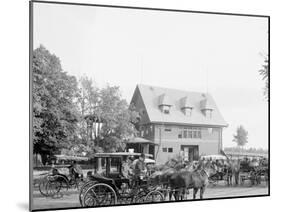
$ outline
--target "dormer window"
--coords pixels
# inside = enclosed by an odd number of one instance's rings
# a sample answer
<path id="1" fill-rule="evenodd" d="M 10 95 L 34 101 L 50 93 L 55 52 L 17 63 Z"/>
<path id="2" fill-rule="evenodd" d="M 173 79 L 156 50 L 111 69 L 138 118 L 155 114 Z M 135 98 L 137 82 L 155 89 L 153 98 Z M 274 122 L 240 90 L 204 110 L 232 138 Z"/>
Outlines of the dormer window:
<path id="1" fill-rule="evenodd" d="M 162 113 L 166 114 L 170 114 L 170 109 L 172 105 L 171 101 L 167 95 L 165 94 L 161 94 L 163 95 L 159 96 L 159 105 L 158 103 L 159 109 L 160 109 Z"/>
<path id="2" fill-rule="evenodd" d="M 213 108 L 214 108 L 213 106 L 207 98 L 204 99 L 200 102 L 201 108 L 202 113 L 204 114 L 206 118 L 211 119 L 212 117 Z"/>
<path id="3" fill-rule="evenodd" d="M 193 107 L 189 100 L 187 96 L 183 98 L 180 100 L 180 105 L 181 109 L 185 116 L 190 117 L 192 115 L 192 111 Z"/>

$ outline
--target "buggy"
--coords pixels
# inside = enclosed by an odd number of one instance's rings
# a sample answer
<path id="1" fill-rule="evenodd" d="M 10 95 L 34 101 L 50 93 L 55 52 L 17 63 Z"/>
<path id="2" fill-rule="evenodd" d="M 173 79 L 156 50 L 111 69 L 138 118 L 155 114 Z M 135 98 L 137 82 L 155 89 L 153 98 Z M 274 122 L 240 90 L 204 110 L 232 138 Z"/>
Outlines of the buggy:
<path id="1" fill-rule="evenodd" d="M 83 174 L 73 173 L 73 166 L 65 165 L 55 167 L 51 168 L 50 172 L 40 180 L 39 185 L 39 190 L 42 195 L 46 197 L 60 197 L 63 195 L 59 195 L 63 189 L 67 190 L 71 188 L 75 188 L 79 190 L 79 188 L 83 181 Z M 68 174 L 62 173 L 58 170 L 61 169 L 68 169 Z M 62 157 L 60 154 L 60 159 L 62 158 L 66 160 L 70 160 L 67 156 Z M 71 156 L 71 160 L 72 160 L 76 161 L 77 159 L 78 158 L 72 157 Z"/>

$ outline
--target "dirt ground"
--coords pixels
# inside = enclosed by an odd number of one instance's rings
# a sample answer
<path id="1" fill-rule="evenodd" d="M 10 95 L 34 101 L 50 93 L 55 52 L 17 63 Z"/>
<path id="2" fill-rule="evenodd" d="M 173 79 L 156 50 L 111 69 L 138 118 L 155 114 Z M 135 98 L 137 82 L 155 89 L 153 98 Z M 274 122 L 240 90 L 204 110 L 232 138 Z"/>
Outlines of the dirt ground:
<path id="1" fill-rule="evenodd" d="M 212 198 L 233 197 L 243 196 L 262 195 L 268 195 L 268 187 L 264 184 L 257 186 L 250 186 L 246 185 L 240 186 L 234 187 L 236 186 L 229 187 L 224 185 L 210 186 L 205 190 L 204 199 Z M 78 196 L 78 190 L 73 189 L 64 193 L 62 197 L 58 198 L 48 198 L 44 197 L 40 194 L 38 190 L 35 190 L 33 194 L 33 201 L 34 209 L 58 208 L 76 207 L 80 207 Z M 187 198 L 192 200 L 192 190 Z M 199 199 L 199 194 L 197 194 L 197 195 Z"/>

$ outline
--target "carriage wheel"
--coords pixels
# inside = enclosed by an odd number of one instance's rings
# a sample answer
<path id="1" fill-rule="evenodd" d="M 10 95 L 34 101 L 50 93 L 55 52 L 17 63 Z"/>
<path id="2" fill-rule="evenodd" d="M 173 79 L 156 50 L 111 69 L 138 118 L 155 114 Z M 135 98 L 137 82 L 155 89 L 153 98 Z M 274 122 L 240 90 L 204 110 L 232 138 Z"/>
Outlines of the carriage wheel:
<path id="1" fill-rule="evenodd" d="M 44 178 L 40 180 L 39 186 L 39 190 L 42 195 L 44 196 L 48 196 L 46 187 L 48 182 L 48 181 L 47 177 L 44 177 Z"/>
<path id="2" fill-rule="evenodd" d="M 68 178 L 62 175 L 56 175 L 54 176 L 53 176 L 55 180 L 56 181 L 61 182 L 61 187 L 65 189 L 66 189 L 66 192 L 70 187 L 70 186 Z"/>
<path id="3" fill-rule="evenodd" d="M 57 194 L 58 194 L 62 187 L 62 183 L 60 181 L 52 180 L 53 181 L 49 180 L 46 184 L 46 186 L 47 196 L 52 197 L 53 197 Z"/>
<path id="4" fill-rule="evenodd" d="M 147 203 L 154 202 L 162 202 L 164 201 L 164 197 L 162 193 L 160 191 L 154 190 L 156 191 L 152 191 L 147 194 L 145 198 L 145 202 Z"/>
<path id="5" fill-rule="evenodd" d="M 79 200 L 80 204 L 83 208 L 84 205 L 83 204 L 83 198 L 85 194 L 85 193 L 89 187 L 96 183 L 95 181 L 89 181 L 85 183 L 80 187 L 79 196 Z"/>
<path id="6" fill-rule="evenodd" d="M 145 198 L 147 195 L 147 191 L 146 193 L 143 189 L 142 191 L 140 191 L 135 195 L 137 196 L 133 199 L 133 203 L 141 203 L 145 202 Z"/>
<path id="7" fill-rule="evenodd" d="M 116 205 L 117 203 L 117 198 L 116 193 L 112 187 L 106 184 L 102 183 L 98 183 L 89 187 L 84 194 L 82 202 L 84 207 L 91 207 L 105 205 Z"/>

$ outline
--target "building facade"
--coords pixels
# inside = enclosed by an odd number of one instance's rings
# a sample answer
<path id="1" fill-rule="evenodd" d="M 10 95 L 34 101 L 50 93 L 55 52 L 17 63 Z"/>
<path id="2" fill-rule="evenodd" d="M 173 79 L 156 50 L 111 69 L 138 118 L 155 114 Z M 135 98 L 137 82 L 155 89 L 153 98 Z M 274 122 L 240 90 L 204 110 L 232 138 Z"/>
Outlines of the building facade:
<path id="1" fill-rule="evenodd" d="M 218 108 L 210 94 L 195 92 L 191 92 L 166 88 L 162 88 L 148 85 L 137 85 L 132 98 L 131 103 L 140 114 L 139 120 L 137 127 L 140 137 L 153 141 L 153 145 L 144 145 L 142 149 L 144 153 L 152 154 L 158 164 L 164 163 L 171 158 L 181 155 L 187 161 L 198 160 L 201 155 L 219 154 L 222 147 L 222 131 L 227 125 L 218 109 Z"/>

